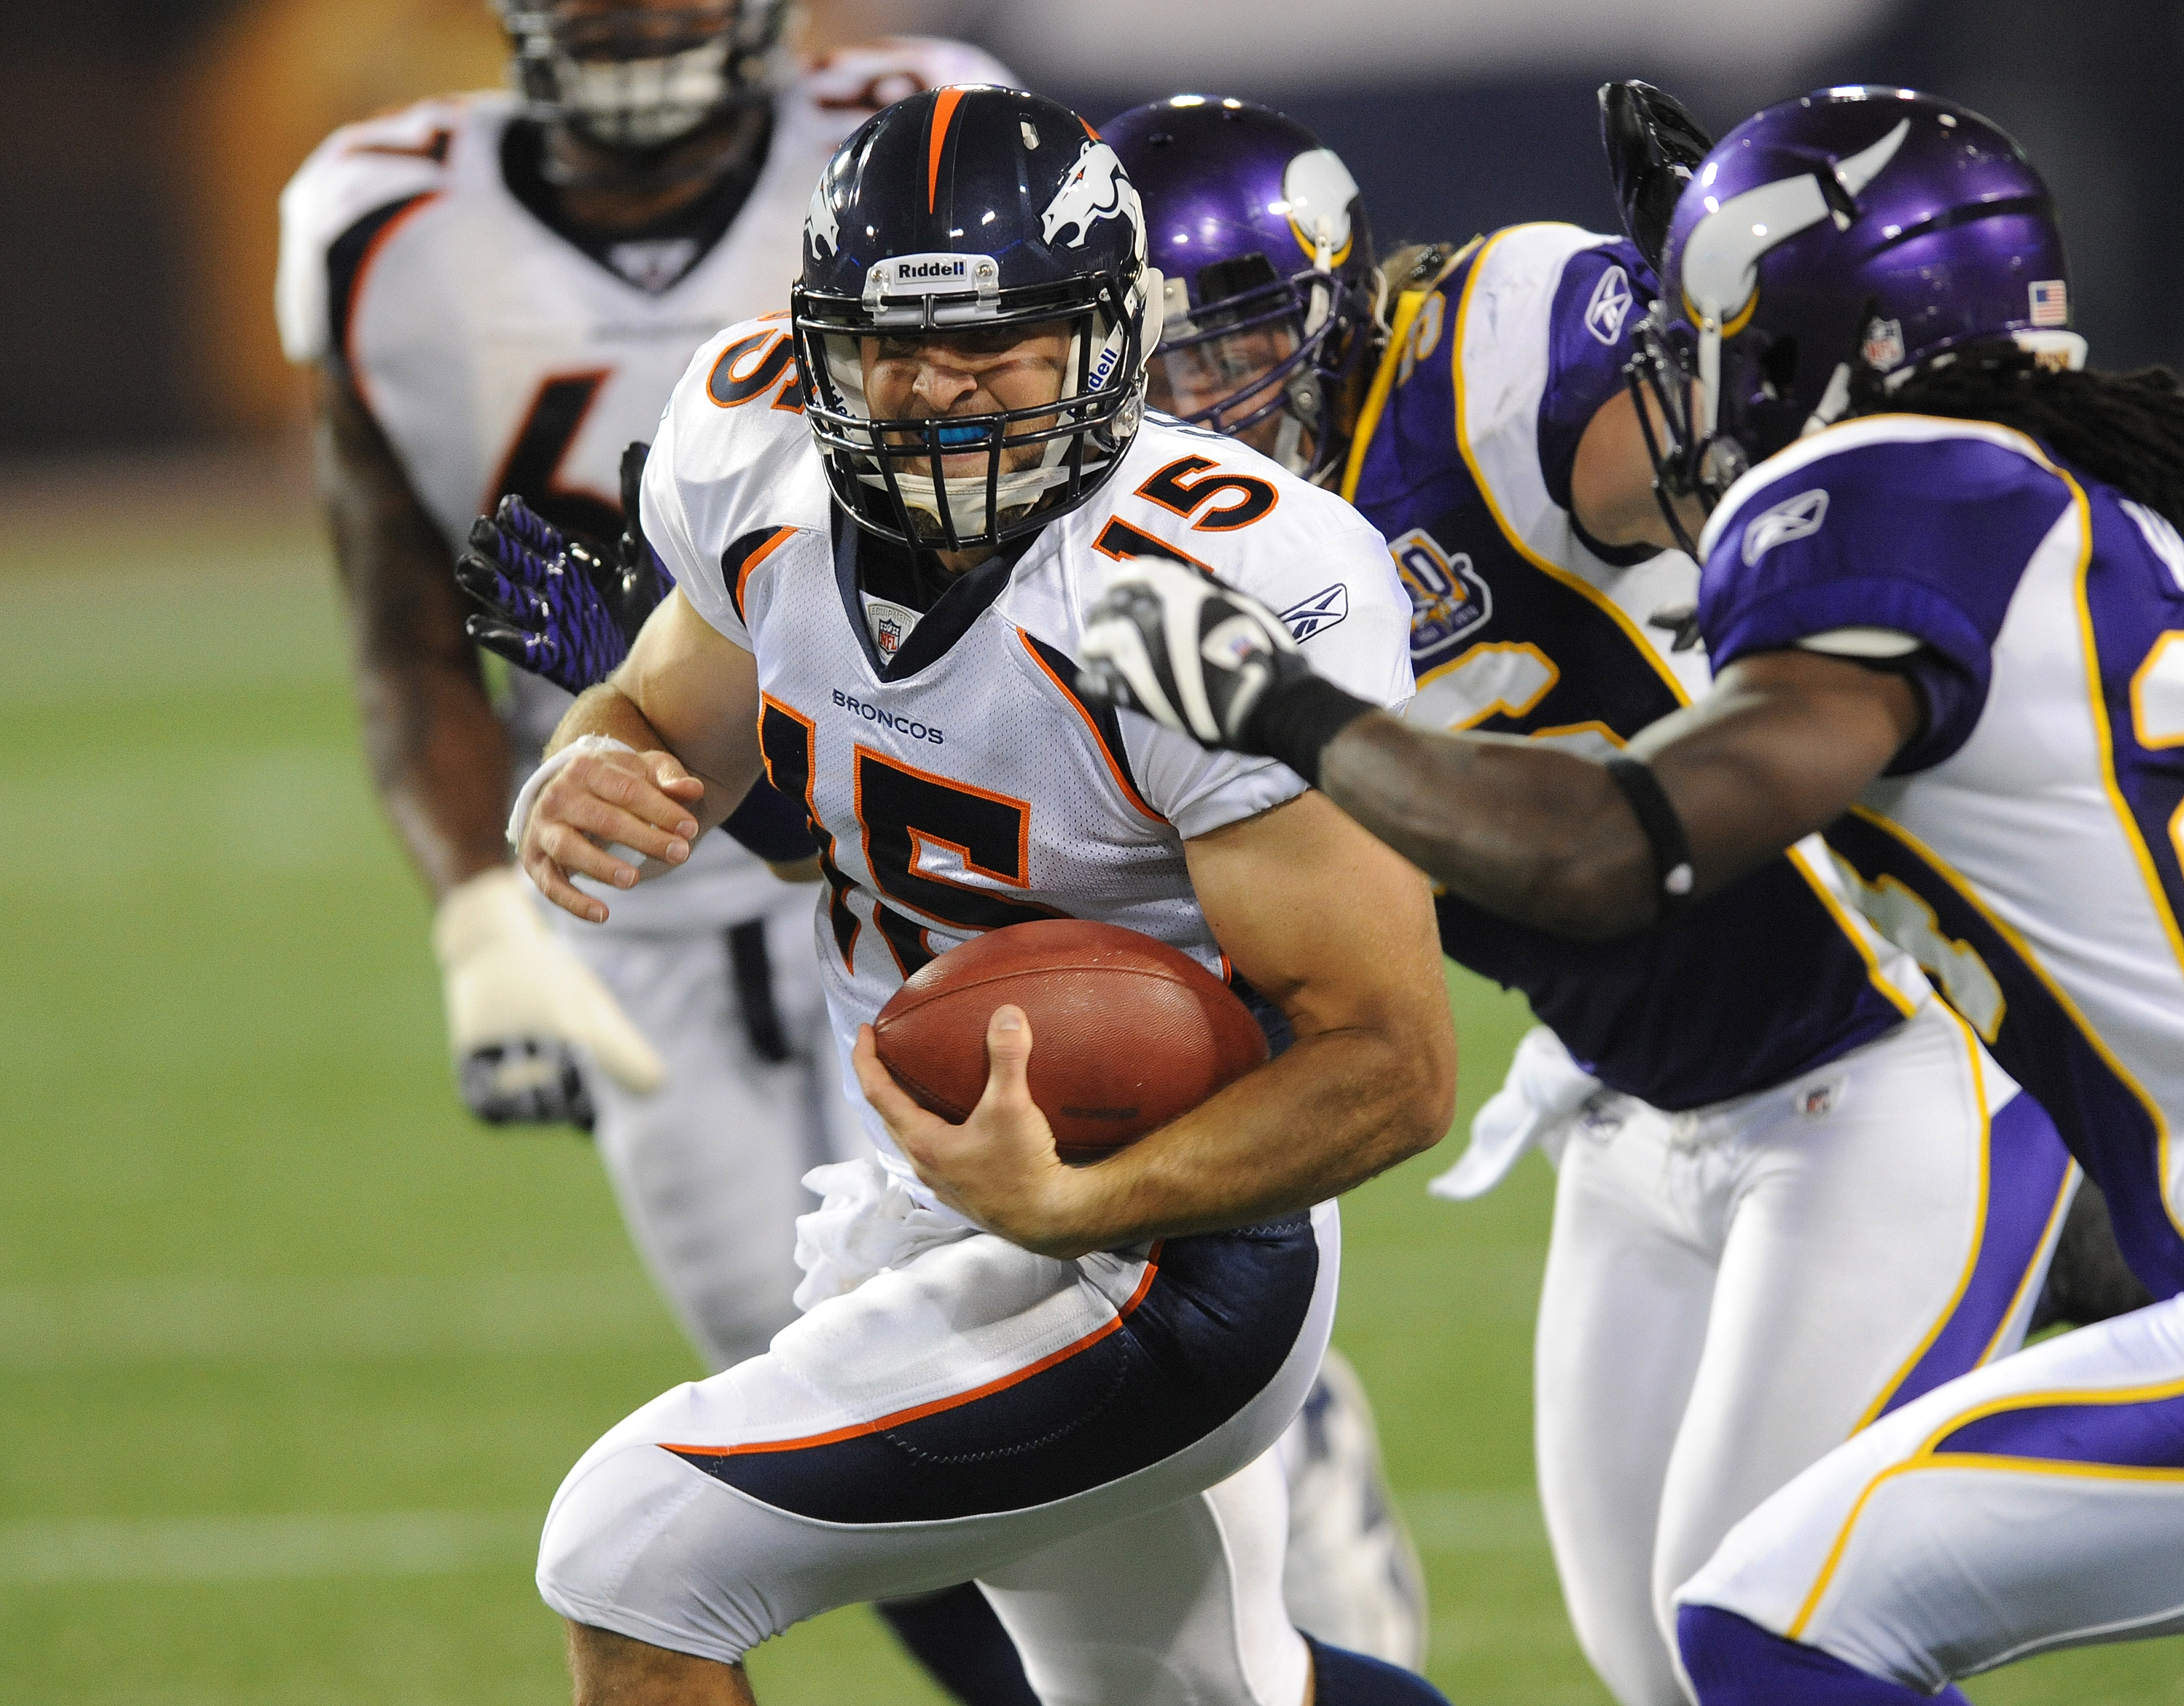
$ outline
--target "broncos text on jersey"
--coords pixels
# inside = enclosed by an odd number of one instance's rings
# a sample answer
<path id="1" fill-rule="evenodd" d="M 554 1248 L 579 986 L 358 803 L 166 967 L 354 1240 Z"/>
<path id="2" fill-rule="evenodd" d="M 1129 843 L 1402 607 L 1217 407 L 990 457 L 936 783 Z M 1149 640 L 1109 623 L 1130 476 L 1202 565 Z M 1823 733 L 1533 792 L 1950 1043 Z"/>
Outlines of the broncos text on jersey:
<path id="1" fill-rule="evenodd" d="M 701 350 L 676 391 L 646 470 L 644 530 L 705 619 L 757 659 L 765 760 L 775 786 L 807 803 L 831 891 L 816 927 L 841 1051 L 909 973 L 973 933 L 1060 914 L 1122 924 L 1167 941 L 1221 974 L 1228 969 L 1192 895 L 1182 844 L 1304 792 L 1301 779 L 1273 761 L 1210 752 L 1135 714 L 1086 705 L 1073 689 L 1084 613 L 1115 564 L 1155 540 L 1287 611 L 1317 667 L 1355 693 L 1394 707 L 1409 697 L 1408 604 L 1380 538 L 1349 506 L 1236 443 L 1150 415 L 1117 471 L 1090 501 L 1051 522 L 1024 550 L 967 571 L 925 613 L 877 611 L 860 593 L 855 565 L 861 534 L 835 510 L 811 433 L 777 388 L 744 383 L 788 345 L 785 324 L 761 320 L 731 328 Z M 868 1109 L 866 1130 L 919 1201 L 935 1206 Z"/>

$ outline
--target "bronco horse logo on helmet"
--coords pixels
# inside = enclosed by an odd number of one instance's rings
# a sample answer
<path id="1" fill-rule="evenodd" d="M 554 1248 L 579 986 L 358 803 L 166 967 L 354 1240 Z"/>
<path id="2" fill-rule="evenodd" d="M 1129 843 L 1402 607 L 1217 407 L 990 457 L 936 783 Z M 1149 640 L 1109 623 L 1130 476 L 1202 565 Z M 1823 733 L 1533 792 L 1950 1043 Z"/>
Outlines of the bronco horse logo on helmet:
<path id="1" fill-rule="evenodd" d="M 1094 225 L 1104 219 L 1123 216 L 1142 234 L 1144 224 L 1139 195 L 1122 170 L 1121 164 L 1112 148 L 1103 142 L 1088 140 L 1061 188 L 1042 215 L 1042 237 L 1051 246 L 1063 230 L 1073 228 L 1075 233 L 1063 247 L 1082 248 Z"/>

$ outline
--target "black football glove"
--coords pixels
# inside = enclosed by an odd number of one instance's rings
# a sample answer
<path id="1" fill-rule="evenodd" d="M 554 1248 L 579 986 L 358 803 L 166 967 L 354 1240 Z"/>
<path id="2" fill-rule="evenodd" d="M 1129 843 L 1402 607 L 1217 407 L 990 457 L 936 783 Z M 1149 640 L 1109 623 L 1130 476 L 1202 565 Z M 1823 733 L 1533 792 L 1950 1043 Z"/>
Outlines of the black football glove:
<path id="1" fill-rule="evenodd" d="M 635 509 L 647 446 L 633 443 L 625 452 L 621 474 L 626 526 L 611 560 L 564 534 L 513 494 L 504 496 L 492 517 L 478 517 L 454 571 L 460 585 L 480 608 L 465 623 L 473 641 L 574 694 L 603 680 L 622 660 L 644 622 L 675 583 L 671 573 L 643 539 Z"/>
<path id="2" fill-rule="evenodd" d="M 1265 604 L 1178 561 L 1140 556 L 1117 577 L 1088 612 L 1078 685 L 1089 696 L 1137 710 L 1207 747 L 1277 758 L 1316 783 L 1320 750 L 1340 728 L 1373 708 L 1313 673 L 1284 621 Z"/>

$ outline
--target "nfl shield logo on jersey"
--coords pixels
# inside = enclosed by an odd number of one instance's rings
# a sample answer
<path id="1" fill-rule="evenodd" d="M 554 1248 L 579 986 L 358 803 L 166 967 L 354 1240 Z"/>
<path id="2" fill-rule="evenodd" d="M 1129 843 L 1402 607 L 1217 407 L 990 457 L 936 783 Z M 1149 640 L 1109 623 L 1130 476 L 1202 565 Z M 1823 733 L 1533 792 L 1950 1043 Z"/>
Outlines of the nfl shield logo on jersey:
<path id="1" fill-rule="evenodd" d="M 881 616 L 876 621 L 875 647 L 883 659 L 892 659 L 899 649 L 902 636 L 902 627 L 900 622 L 891 617 Z"/>
<path id="2" fill-rule="evenodd" d="M 1489 620 L 1492 612 L 1491 592 L 1466 553 L 1450 554 L 1424 528 L 1413 528 L 1392 542 L 1390 548 L 1412 602 L 1412 652 L 1414 669 L 1420 678 L 1451 655 L 1457 643 Z"/>

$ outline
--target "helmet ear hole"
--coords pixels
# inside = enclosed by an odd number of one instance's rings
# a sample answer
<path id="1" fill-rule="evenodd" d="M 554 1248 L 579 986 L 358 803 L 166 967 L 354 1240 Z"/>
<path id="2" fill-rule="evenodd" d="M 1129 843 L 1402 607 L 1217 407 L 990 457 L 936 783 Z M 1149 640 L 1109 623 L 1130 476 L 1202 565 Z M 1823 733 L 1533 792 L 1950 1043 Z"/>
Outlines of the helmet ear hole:
<path id="1" fill-rule="evenodd" d="M 1798 341 L 1792 336 L 1784 336 L 1773 340 L 1760 358 L 1760 370 L 1771 400 L 1783 400 L 1794 396 L 1798 367 Z"/>

